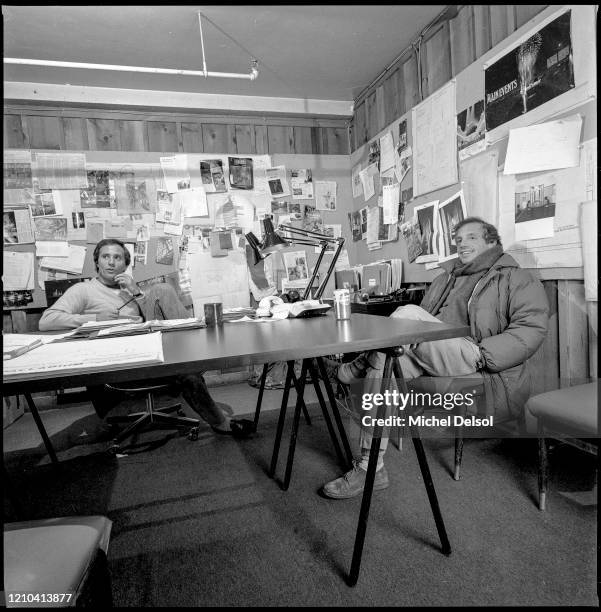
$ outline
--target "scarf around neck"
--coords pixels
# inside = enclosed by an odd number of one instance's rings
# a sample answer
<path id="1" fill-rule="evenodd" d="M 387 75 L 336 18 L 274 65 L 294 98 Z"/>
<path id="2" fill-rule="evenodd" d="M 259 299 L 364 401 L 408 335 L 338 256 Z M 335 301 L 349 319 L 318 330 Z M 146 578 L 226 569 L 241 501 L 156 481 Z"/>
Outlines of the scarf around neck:
<path id="1" fill-rule="evenodd" d="M 434 316 L 438 315 L 444 305 L 444 311 L 439 318 L 445 322 L 467 324 L 468 320 L 467 303 L 477 283 L 503 254 L 503 249 L 501 245 L 496 245 L 480 254 L 470 262 L 463 264 L 457 259 L 449 273 L 449 279 L 438 295 L 434 295 L 422 306 Z M 460 283 L 455 286 L 458 277 L 464 277 Z"/>

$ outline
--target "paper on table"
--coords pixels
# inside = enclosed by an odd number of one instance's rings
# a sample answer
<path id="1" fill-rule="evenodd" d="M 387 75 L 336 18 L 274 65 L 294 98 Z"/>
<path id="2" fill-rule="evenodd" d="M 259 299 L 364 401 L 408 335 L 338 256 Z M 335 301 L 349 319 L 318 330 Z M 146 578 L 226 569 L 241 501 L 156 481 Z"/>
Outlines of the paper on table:
<path id="1" fill-rule="evenodd" d="M 513 174 L 579 166 L 579 145 L 582 122 L 582 117 L 577 114 L 567 118 L 521 128 L 510 130 L 503 174 Z"/>
<path id="2" fill-rule="evenodd" d="M 46 256 L 41 259 L 40 266 L 44 268 L 53 269 L 74 274 L 82 274 L 86 251 L 86 247 L 84 246 L 67 243 L 68 245 L 68 252 L 67 257 L 58 256 L 56 257 Z"/>
<path id="3" fill-rule="evenodd" d="M 22 252 L 5 250 L 3 262 L 3 291 L 13 291 L 34 289 L 34 253 L 30 252 Z"/>
<path id="4" fill-rule="evenodd" d="M 160 363 L 164 361 L 161 332 L 156 332 L 138 336 L 74 341 L 69 343 L 69 350 L 65 351 L 65 346 L 60 343 L 48 343 L 20 356 L 8 361 L 4 364 L 4 378 L 8 380 L 12 377 L 27 374 L 44 374 L 50 372 L 61 372 L 94 371 L 112 369 L 119 365 Z"/>

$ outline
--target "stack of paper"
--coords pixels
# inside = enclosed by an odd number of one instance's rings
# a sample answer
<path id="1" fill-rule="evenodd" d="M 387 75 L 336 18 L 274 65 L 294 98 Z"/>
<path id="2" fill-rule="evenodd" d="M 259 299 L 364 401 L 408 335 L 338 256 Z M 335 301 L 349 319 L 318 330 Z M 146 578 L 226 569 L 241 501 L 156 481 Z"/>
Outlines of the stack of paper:
<path id="1" fill-rule="evenodd" d="M 164 361 L 161 332 L 156 332 L 142 336 L 111 338 L 92 340 L 80 340 L 69 344 L 67 351 L 62 343 L 48 343 L 4 363 L 4 380 L 8 382 L 11 378 L 26 375 L 45 374 L 54 372 L 69 373 L 115 369 L 115 366 L 160 363 Z"/>

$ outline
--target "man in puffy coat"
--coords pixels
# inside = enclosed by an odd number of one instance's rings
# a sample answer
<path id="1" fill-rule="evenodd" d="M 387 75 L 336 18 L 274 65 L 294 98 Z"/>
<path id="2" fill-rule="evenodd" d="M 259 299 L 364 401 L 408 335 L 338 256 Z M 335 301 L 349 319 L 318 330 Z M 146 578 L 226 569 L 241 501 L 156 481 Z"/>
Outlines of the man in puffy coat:
<path id="1" fill-rule="evenodd" d="M 471 336 L 426 342 L 406 348 L 399 360 L 405 380 L 420 376 L 445 377 L 474 375 L 483 378 L 487 407 L 496 419 L 520 415 L 530 390 L 530 380 L 526 361 L 541 345 L 546 335 L 549 305 L 542 284 L 528 272 L 522 269 L 510 255 L 504 253 L 498 233 L 494 226 L 476 217 L 468 217 L 454 228 L 458 258 L 441 264 L 445 272 L 433 280 L 420 306 L 408 305 L 399 308 L 390 316 L 470 326 Z M 346 474 L 324 485 L 323 492 L 328 497 L 339 499 L 357 496 L 363 491 L 371 444 L 371 427 L 361 426 L 361 456 Z M 351 384 L 363 381 L 363 393 L 379 393 L 385 358 L 382 352 L 371 351 L 340 367 L 336 375 L 342 383 Z M 373 490 L 388 488 L 388 479 L 383 459 L 387 444 L 387 438 L 383 435 Z"/>

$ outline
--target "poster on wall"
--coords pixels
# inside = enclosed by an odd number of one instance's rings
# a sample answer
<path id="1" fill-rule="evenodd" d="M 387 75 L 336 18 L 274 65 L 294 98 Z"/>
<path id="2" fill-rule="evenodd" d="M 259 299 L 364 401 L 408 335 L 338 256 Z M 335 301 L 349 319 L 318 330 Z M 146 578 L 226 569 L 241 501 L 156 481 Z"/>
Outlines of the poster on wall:
<path id="1" fill-rule="evenodd" d="M 556 206 L 557 181 L 554 174 L 538 174 L 533 177 L 516 182 L 515 187 L 515 237 L 516 241 L 537 239 L 554 236 L 554 221 Z"/>
<path id="2" fill-rule="evenodd" d="M 484 101 L 480 100 L 462 111 L 457 115 L 457 132 L 459 159 L 462 160 L 485 150 L 485 128 Z"/>
<path id="3" fill-rule="evenodd" d="M 422 253 L 415 259 L 416 263 L 424 263 L 438 261 L 437 243 L 438 227 L 438 199 L 434 201 L 414 207 L 414 219 L 416 219 L 421 239 L 421 247 Z"/>
<path id="4" fill-rule="evenodd" d="M 460 191 L 438 205 L 438 209 L 440 225 L 440 230 L 442 237 L 442 251 L 440 254 L 439 261 L 445 261 L 457 257 L 457 247 L 454 241 L 454 227 L 467 216 L 463 192 L 464 191 Z"/>
<path id="5" fill-rule="evenodd" d="M 493 64 L 485 69 L 485 107 L 486 129 L 491 130 L 509 121 L 574 88 L 574 78 L 571 35 L 571 11 L 567 11 L 545 26 Z"/>

